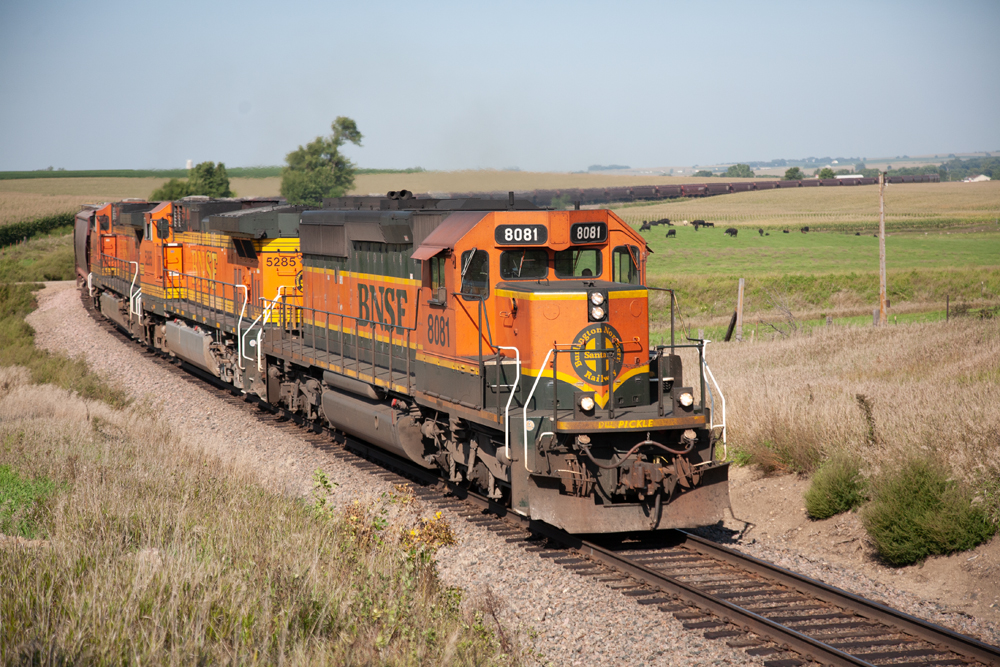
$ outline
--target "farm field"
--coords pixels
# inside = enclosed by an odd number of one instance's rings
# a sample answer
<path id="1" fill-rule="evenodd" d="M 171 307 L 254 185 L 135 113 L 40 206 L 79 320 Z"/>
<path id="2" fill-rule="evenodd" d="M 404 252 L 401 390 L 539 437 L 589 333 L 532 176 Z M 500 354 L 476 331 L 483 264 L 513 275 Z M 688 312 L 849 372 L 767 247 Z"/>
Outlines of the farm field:
<path id="1" fill-rule="evenodd" d="M 82 204 L 117 200 L 127 198 L 144 198 L 168 180 L 161 178 L 87 178 L 0 180 L 0 224 L 31 220 L 49 215 L 77 211 Z M 280 178 L 233 178 L 230 187 L 241 196 L 258 196 L 277 195 L 280 185 Z"/>
<path id="2" fill-rule="evenodd" d="M 879 258 L 879 242 L 871 232 L 857 237 L 853 233 L 821 232 L 800 233 L 797 228 L 788 234 L 769 229 L 770 236 L 760 236 L 755 229 L 740 229 L 738 236 L 732 239 L 719 227 L 696 231 L 691 227 L 679 227 L 675 238 L 665 239 L 666 226 L 658 226 L 643 233 L 653 251 L 648 263 L 648 275 L 655 280 L 670 276 L 736 274 L 741 275 L 803 273 L 814 274 L 877 271 Z M 917 269 L 958 268 L 1000 265 L 1000 225 L 983 225 L 967 230 L 940 230 L 897 232 L 886 234 L 887 268 L 892 271 Z"/>
<path id="3" fill-rule="evenodd" d="M 794 188 L 741 193 L 697 199 L 679 199 L 664 203 L 632 204 L 612 207 L 614 211 L 625 220 L 636 225 L 642 221 L 669 218 L 674 221 L 701 219 L 730 226 L 778 228 L 807 226 L 827 228 L 873 229 L 878 223 L 878 185 L 867 186 Z M 964 183 L 958 182 L 889 184 L 885 196 L 887 225 L 889 229 L 919 226 L 948 226 L 958 224 L 996 222 L 1000 217 L 1000 182 Z"/>

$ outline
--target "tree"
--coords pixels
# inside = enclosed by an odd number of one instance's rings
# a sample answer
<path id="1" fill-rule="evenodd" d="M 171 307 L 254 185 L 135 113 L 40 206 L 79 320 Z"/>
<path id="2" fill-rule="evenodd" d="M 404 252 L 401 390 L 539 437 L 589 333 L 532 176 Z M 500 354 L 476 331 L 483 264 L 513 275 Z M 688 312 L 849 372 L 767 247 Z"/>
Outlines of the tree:
<path id="1" fill-rule="evenodd" d="M 692 175 L 695 177 L 712 177 L 713 175 L 712 171 L 706 170 L 699 170 Z"/>
<path id="2" fill-rule="evenodd" d="M 220 162 L 217 166 L 211 162 L 204 162 L 199 164 L 191 171 L 188 183 L 192 195 L 205 195 L 217 198 L 234 196 L 229 186 L 229 179 L 224 164 Z"/>
<path id="3" fill-rule="evenodd" d="M 824 167 L 819 171 L 818 176 L 821 179 L 833 179 L 836 175 L 832 169 L 828 167 Z"/>
<path id="4" fill-rule="evenodd" d="M 217 165 L 210 161 L 199 164 L 189 172 L 189 177 L 186 181 L 173 178 L 151 194 L 150 199 L 156 201 L 171 201 L 178 200 L 190 195 L 204 195 L 217 198 L 235 196 L 229 186 L 229 180 L 225 167 L 221 162 Z"/>
<path id="5" fill-rule="evenodd" d="M 805 176 L 799 167 L 790 167 L 785 173 L 783 180 L 802 180 Z"/>
<path id="6" fill-rule="evenodd" d="M 354 120 L 340 115 L 330 126 L 334 133 L 327 137 L 318 137 L 304 147 L 300 146 L 286 156 L 287 165 L 282 172 L 281 194 L 291 203 L 321 207 L 324 197 L 340 197 L 354 185 L 355 165 L 338 151 L 347 141 L 361 147 L 362 136 Z"/>
<path id="7" fill-rule="evenodd" d="M 725 177 L 746 178 L 753 178 L 755 175 L 749 165 L 740 163 L 740 164 L 731 165 L 725 173 Z"/>

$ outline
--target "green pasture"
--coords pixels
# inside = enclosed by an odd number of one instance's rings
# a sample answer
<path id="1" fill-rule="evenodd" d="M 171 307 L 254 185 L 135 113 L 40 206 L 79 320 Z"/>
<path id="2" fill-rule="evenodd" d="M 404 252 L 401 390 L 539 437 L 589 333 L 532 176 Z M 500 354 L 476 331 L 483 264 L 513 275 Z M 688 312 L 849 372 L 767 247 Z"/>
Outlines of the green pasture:
<path id="1" fill-rule="evenodd" d="M 854 273 L 877 272 L 879 265 L 879 242 L 870 234 L 860 236 L 833 232 L 816 232 L 802 233 L 796 228 L 785 234 L 779 229 L 766 229 L 770 236 L 760 236 L 756 229 L 741 228 L 736 238 L 727 237 L 722 226 L 695 231 L 692 227 L 671 227 L 659 226 L 642 233 L 653 252 L 647 263 L 647 273 L 651 284 L 659 284 L 674 276 L 715 275 L 806 274 Z M 909 232 L 890 234 L 886 239 L 887 270 L 956 269 L 1000 266 L 1000 226 L 994 231 L 962 233 L 958 231 Z M 676 238 L 665 239 L 667 229 L 676 229 Z"/>

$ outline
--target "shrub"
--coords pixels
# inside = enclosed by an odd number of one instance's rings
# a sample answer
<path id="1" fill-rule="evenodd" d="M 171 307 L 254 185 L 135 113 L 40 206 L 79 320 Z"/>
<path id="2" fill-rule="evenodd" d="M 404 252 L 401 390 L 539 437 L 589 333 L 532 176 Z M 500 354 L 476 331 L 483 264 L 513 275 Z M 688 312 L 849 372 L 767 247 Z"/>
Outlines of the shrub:
<path id="1" fill-rule="evenodd" d="M 805 495 L 806 510 L 811 519 L 825 519 L 858 507 L 865 499 L 865 484 L 861 474 L 858 460 L 845 452 L 838 452 L 825 462 L 814 475 L 810 486 Z"/>
<path id="2" fill-rule="evenodd" d="M 874 499 L 862 512 L 863 524 L 881 557 L 891 565 L 902 566 L 921 561 L 930 555 L 940 555 L 973 548 L 993 535 L 995 530 L 982 506 L 973 503 L 973 494 L 968 488 L 948 479 L 946 470 L 929 458 L 912 458 L 899 467 L 887 471 L 873 482 Z"/>

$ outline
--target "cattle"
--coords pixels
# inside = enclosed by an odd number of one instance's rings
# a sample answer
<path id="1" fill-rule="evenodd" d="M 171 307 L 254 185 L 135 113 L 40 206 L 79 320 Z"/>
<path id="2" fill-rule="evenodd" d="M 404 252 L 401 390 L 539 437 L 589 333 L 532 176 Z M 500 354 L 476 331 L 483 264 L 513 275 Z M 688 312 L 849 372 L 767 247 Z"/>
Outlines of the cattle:
<path id="1" fill-rule="evenodd" d="M 669 218 L 664 218 L 657 221 L 657 224 L 665 225 L 669 226 L 673 226 L 673 225 Z"/>
<path id="2" fill-rule="evenodd" d="M 807 233 L 809 232 L 809 228 L 808 226 L 804 226 L 799 230 L 803 233 Z"/>
<path id="3" fill-rule="evenodd" d="M 769 236 L 770 235 L 768 231 L 766 234 L 765 232 L 765 236 Z"/>
<path id="4" fill-rule="evenodd" d="M 639 231 L 647 231 L 651 229 L 651 227 L 650 222 L 646 221 L 643 221 Z"/>
<path id="5" fill-rule="evenodd" d="M 855 235 L 856 236 L 860 236 L 860 232 L 856 232 Z"/>
<path id="6" fill-rule="evenodd" d="M 710 222 L 703 222 L 703 226 L 707 227 L 711 227 L 714 228 L 714 223 Z"/>
<path id="7" fill-rule="evenodd" d="M 764 231 L 761 227 L 760 229 L 759 227 L 758 232 L 760 236 L 764 236 Z"/>
<path id="8" fill-rule="evenodd" d="M 782 231 L 786 234 L 790 233 L 788 229 L 786 229 Z"/>
<path id="9" fill-rule="evenodd" d="M 736 239 L 738 232 L 739 231 L 735 228 L 727 228 L 724 233 Z"/>
<path id="10" fill-rule="evenodd" d="M 702 226 L 706 226 L 706 224 L 704 220 L 693 220 L 692 225 L 697 229 Z"/>
<path id="11" fill-rule="evenodd" d="M 671 238 L 676 237 L 676 230 L 674 229 L 669 229 L 666 234 L 666 238 Z"/>

